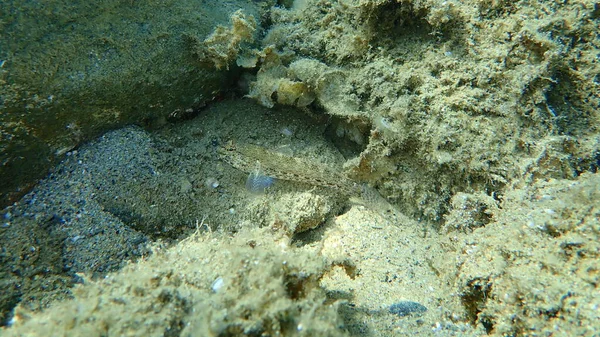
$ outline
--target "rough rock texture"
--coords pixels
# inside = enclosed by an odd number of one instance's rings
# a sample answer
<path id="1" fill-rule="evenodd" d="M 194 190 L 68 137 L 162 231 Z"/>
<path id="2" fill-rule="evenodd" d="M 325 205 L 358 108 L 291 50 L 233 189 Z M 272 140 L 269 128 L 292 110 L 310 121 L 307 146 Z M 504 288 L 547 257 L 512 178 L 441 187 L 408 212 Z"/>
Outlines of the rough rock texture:
<path id="1" fill-rule="evenodd" d="M 600 175 L 585 173 L 574 181 L 561 179 L 538 182 L 530 186 L 509 191 L 501 210 L 493 210 L 494 221 L 467 236 L 459 231 L 451 233 L 448 242 L 442 244 L 453 258 L 436 258 L 438 269 L 450 271 L 445 277 L 458 288 L 469 319 L 473 324 L 482 324 L 487 332 L 496 335 L 525 336 L 533 331 L 540 335 L 556 334 L 590 336 L 597 334 L 600 300 L 598 289 L 600 282 L 600 268 L 597 263 L 600 256 L 600 210 L 598 202 L 600 195 Z"/>
<path id="2" fill-rule="evenodd" d="M 18 311 L 15 317 L 15 328 L 2 331 L 4 336 L 107 336 L 268 336 L 345 336 L 338 313 L 338 303 L 327 301 L 319 282 L 330 266 L 317 251 L 290 249 L 286 237 L 277 238 L 267 229 L 245 231 L 234 237 L 215 235 L 193 235 L 168 250 L 160 251 L 146 261 L 128 266 L 120 273 L 96 282 L 88 281 L 76 290 L 75 299 L 67 301 L 44 313 L 29 318 L 26 311 Z"/>
<path id="3" fill-rule="evenodd" d="M 441 223 L 449 209 L 449 202 L 456 193 L 484 193 L 500 201 L 504 189 L 509 182 L 526 174 L 571 178 L 582 172 L 597 170 L 600 151 L 598 129 L 600 122 L 600 62 L 596 59 L 600 40 L 596 32 L 600 19 L 598 4 L 593 1 L 577 1 L 564 4 L 548 2 L 470 0 L 466 1 L 373 1 L 359 0 L 337 1 L 308 0 L 296 2 L 288 9 L 274 9 L 271 16 L 274 23 L 262 41 L 262 50 L 256 52 L 260 68 L 248 93 L 263 105 L 284 104 L 304 106 L 315 100 L 308 110 L 327 114 L 355 126 L 337 134 L 362 146 L 362 153 L 347 162 L 347 173 L 372 185 L 411 216 Z"/>
<path id="4" fill-rule="evenodd" d="M 327 199 L 319 195 L 308 192 L 290 193 L 281 196 L 271 208 L 270 217 L 272 222 L 272 226 L 278 227 L 282 227 L 285 232 L 291 235 L 307 231 L 315 228 L 325 221 L 330 214 L 332 208 Z"/>

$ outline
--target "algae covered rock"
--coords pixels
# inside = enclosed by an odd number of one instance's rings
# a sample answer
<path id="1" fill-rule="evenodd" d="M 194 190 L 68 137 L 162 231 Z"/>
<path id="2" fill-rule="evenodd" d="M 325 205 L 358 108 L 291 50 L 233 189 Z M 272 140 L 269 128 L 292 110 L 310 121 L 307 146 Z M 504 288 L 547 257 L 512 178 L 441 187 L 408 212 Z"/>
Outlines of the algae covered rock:
<path id="1" fill-rule="evenodd" d="M 600 175 L 585 173 L 575 180 L 559 179 L 539 181 L 524 188 L 508 191 L 506 200 L 492 221 L 474 232 L 467 240 L 455 231 L 457 237 L 454 257 L 445 257 L 445 263 L 456 267 L 456 274 L 448 277 L 455 280 L 470 320 L 474 324 L 480 324 L 495 335 L 513 335 L 521 331 L 535 331 L 541 334 L 553 334 L 557 328 L 569 335 L 597 335 L 598 306 L 600 301 L 597 285 L 600 278 L 597 267 L 600 248 L 598 237 L 600 226 L 598 199 L 600 195 Z"/>
<path id="2" fill-rule="evenodd" d="M 243 42 L 252 42 L 254 39 L 254 34 L 257 28 L 257 24 L 254 17 L 245 15 L 241 10 L 237 10 L 231 17 L 232 24 L 230 28 L 223 26 L 218 26 L 211 35 L 206 38 L 202 43 L 196 46 L 198 54 L 202 59 L 213 63 L 216 69 L 220 69 L 224 68 L 228 69 L 233 60 L 236 60 L 240 47 Z"/>
<path id="3" fill-rule="evenodd" d="M 263 106 L 271 108 L 276 104 L 300 107 L 305 107 L 312 103 L 316 97 L 315 87 L 303 80 L 301 77 L 295 76 L 292 70 L 282 65 L 281 57 L 271 49 L 267 48 L 259 55 L 264 61 L 257 74 L 256 80 L 250 84 L 249 97 L 254 99 Z"/>
<path id="4" fill-rule="evenodd" d="M 307 231 L 315 228 L 321 224 L 331 212 L 332 208 L 329 201 L 325 197 L 309 192 L 304 192 L 300 193 L 289 193 L 280 197 L 270 210 L 270 217 L 272 218 L 273 226 L 282 226 L 285 232 L 291 235 Z"/>
<path id="5" fill-rule="evenodd" d="M 110 0 L 96 3 L 55 0 L 42 3 L 19 1 L 4 5 L 0 15 L 0 122 L 0 206 L 15 200 L 58 159 L 83 141 L 90 139 L 107 130 L 128 124 L 155 125 L 171 114 L 177 115 L 179 111 L 194 111 L 215 97 L 232 79 L 233 72 L 215 71 L 215 67 L 225 69 L 235 61 L 235 54 L 241 42 L 251 39 L 262 11 L 275 1 L 253 2 L 240 0 L 224 2 L 188 1 L 146 2 Z M 222 45 L 223 39 L 227 39 L 228 45 Z"/>
<path id="6" fill-rule="evenodd" d="M 599 104 L 598 85 L 599 64 L 595 61 L 598 42 L 598 5 L 591 3 L 539 3 L 516 7 L 504 2 L 471 0 L 465 1 L 336 1 L 304 0 L 271 11 L 272 24 L 262 40 L 264 56 L 257 64 L 258 74 L 249 94 L 263 105 L 289 104 L 287 99 L 279 103 L 280 83 L 286 80 L 302 84 L 316 99 L 304 109 L 314 115 L 324 114 L 347 124 L 353 124 L 360 134 L 340 132 L 343 138 L 361 139 L 360 154 L 348 159 L 347 166 L 353 175 L 378 188 L 381 194 L 416 219 L 422 219 L 442 225 L 455 195 L 459 193 L 491 195 L 498 201 L 511 181 L 529 173 L 536 179 L 548 177 L 574 177 L 581 172 L 597 170 Z"/>
<path id="7" fill-rule="evenodd" d="M 112 335 L 161 336 L 167 335 L 188 336 L 345 336 L 338 311 L 338 302 L 327 301 L 324 290 L 319 285 L 320 279 L 332 266 L 318 253 L 291 247 L 284 242 L 278 242 L 269 229 L 239 232 L 234 238 L 215 234 L 193 235 L 170 249 L 159 251 L 146 261 L 130 265 L 120 272 L 98 281 L 87 281 L 77 289 L 73 300 L 55 304 L 53 308 L 45 312 L 29 315 L 21 309 L 17 311 L 13 327 L 2 331 L 5 336 L 85 335 L 90 336 Z"/>

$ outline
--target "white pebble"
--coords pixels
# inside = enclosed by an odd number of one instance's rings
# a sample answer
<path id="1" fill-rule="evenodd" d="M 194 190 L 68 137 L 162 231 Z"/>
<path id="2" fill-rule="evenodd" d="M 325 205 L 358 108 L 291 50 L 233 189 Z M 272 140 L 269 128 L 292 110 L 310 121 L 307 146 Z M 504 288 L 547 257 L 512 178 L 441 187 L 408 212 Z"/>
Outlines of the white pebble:
<path id="1" fill-rule="evenodd" d="M 215 178 L 209 177 L 211 178 L 207 178 L 205 182 L 205 186 L 210 189 L 214 189 L 221 185 L 220 184 L 219 181 Z"/>
<path id="2" fill-rule="evenodd" d="M 283 135 L 289 137 L 293 136 L 293 131 L 288 128 L 289 127 L 285 127 L 280 130 L 282 134 Z"/>
<path id="3" fill-rule="evenodd" d="M 214 293 L 217 293 L 224 285 L 224 281 L 222 277 L 219 277 L 212 282 L 211 288 Z"/>

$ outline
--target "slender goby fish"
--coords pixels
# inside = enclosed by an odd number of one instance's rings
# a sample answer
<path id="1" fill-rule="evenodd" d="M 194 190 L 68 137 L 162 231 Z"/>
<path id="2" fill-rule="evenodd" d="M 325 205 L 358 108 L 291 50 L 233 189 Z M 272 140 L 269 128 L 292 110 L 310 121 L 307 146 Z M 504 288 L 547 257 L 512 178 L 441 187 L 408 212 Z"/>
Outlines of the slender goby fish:
<path id="1" fill-rule="evenodd" d="M 256 168 L 256 163 L 259 162 L 262 172 L 266 175 L 277 179 L 304 183 L 316 186 L 322 186 L 337 189 L 348 195 L 351 199 L 356 201 L 358 196 L 359 203 L 377 212 L 387 215 L 392 215 L 396 221 L 401 213 L 373 188 L 364 183 L 356 183 L 343 174 L 342 168 L 334 165 L 321 163 L 302 158 L 288 156 L 256 145 L 246 144 L 240 145 L 231 143 L 226 146 L 219 147 L 217 151 L 221 159 L 235 168 L 247 173 L 252 173 Z"/>
<path id="2" fill-rule="evenodd" d="M 319 186 L 323 186 L 338 189 L 350 194 L 355 194 L 360 191 L 360 187 L 343 175 L 341 167 L 337 167 L 333 168 L 327 165 L 308 160 L 303 158 L 287 156 L 277 152 L 271 151 L 259 146 L 248 144 L 242 145 L 229 145 L 225 147 L 221 147 L 217 150 L 221 159 L 233 166 L 235 168 L 247 173 L 253 172 L 256 166 L 256 161 L 260 162 L 261 168 L 264 174 L 278 179 L 299 182 Z"/>

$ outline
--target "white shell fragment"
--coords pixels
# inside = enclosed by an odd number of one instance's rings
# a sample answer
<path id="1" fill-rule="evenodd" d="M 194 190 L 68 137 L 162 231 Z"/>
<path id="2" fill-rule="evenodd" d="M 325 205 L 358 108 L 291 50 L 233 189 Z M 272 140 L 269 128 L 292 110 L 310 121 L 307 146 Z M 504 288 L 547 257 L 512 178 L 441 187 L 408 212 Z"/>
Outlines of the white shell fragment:
<path id="1" fill-rule="evenodd" d="M 215 293 L 217 293 L 224 285 L 224 281 L 222 277 L 218 277 L 218 278 L 214 280 L 211 286 L 212 291 Z"/>

